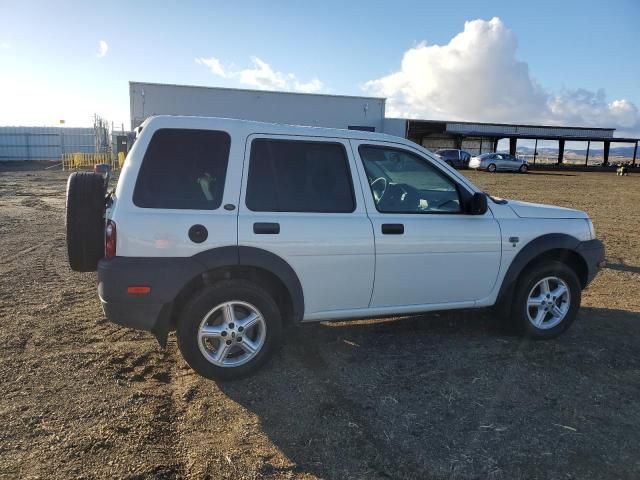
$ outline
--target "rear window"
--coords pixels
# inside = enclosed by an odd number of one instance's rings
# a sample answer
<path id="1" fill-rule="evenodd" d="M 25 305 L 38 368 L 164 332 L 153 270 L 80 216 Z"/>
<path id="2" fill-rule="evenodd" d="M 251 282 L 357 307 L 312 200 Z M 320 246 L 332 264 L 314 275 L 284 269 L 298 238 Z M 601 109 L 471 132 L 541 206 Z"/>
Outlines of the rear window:
<path id="1" fill-rule="evenodd" d="M 175 129 L 160 129 L 154 133 L 143 159 L 134 191 L 133 201 L 136 206 L 144 208 L 187 209 L 210 210 L 216 209 L 221 206 L 230 148 L 230 137 L 226 132 L 205 130 Z"/>
<path id="2" fill-rule="evenodd" d="M 346 213 L 354 211 L 355 207 L 352 182 L 345 147 L 340 143 L 260 139 L 252 141 L 246 195 L 246 206 L 253 211 L 276 212 L 307 212 Z"/>

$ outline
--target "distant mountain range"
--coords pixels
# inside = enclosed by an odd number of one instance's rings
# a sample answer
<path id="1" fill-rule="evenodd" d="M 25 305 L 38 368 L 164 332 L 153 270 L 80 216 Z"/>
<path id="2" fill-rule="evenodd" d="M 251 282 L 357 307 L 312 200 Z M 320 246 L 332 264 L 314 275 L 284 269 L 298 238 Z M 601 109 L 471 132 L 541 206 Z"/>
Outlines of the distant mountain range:
<path id="1" fill-rule="evenodd" d="M 635 146 L 626 146 L 624 147 L 614 147 L 610 148 L 609 156 L 633 158 Z M 538 155 L 557 155 L 558 151 L 558 148 L 549 148 L 546 147 L 537 149 Z M 586 149 L 565 149 L 565 156 L 573 154 L 577 156 L 585 156 L 587 151 Z M 533 155 L 534 151 L 534 147 L 519 146 L 517 152 L 522 154 Z M 597 157 L 603 155 L 603 149 L 597 149 L 591 148 L 589 151 L 589 156 Z M 637 157 L 640 158 L 640 146 L 637 153 Z"/>

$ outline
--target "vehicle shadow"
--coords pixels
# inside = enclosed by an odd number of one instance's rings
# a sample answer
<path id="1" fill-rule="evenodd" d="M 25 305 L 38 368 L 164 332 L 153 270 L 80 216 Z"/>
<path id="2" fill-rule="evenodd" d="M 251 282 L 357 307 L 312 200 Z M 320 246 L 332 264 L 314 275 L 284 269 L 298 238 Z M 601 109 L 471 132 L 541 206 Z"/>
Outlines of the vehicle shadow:
<path id="1" fill-rule="evenodd" d="M 540 171 L 533 169 L 528 172 L 531 174 L 549 176 L 559 176 L 570 177 L 574 177 L 577 175 L 575 174 L 566 173 L 558 172 L 552 172 Z"/>
<path id="2" fill-rule="evenodd" d="M 495 327 L 490 311 L 469 311 L 436 313 L 404 318 L 319 324 L 300 327 L 288 333 L 285 344 L 266 367 L 251 378 L 218 384 L 220 389 L 231 399 L 257 415 L 264 433 L 294 465 L 292 475 L 310 474 L 325 478 L 545 478 L 567 475 L 583 478 L 632 477 L 640 415 L 638 404 L 640 356 L 640 313 L 583 307 L 575 325 L 559 339 L 543 342 L 524 340 Z M 268 477 L 276 467 L 265 462 L 260 473 Z M 626 408 L 624 417 L 617 413 Z"/>
<path id="3" fill-rule="evenodd" d="M 606 266 L 604 268 L 620 271 L 627 272 L 636 273 L 640 273 L 640 267 L 636 266 L 631 266 L 624 263 L 611 263 L 607 262 Z"/>

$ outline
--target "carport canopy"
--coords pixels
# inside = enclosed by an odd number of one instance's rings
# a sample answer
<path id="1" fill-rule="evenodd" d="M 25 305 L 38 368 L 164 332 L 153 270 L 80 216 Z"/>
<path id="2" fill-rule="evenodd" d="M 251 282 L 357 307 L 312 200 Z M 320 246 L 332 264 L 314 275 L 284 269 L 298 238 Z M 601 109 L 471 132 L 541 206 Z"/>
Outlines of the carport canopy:
<path id="1" fill-rule="evenodd" d="M 509 148 L 510 154 L 515 155 L 518 140 L 535 140 L 536 144 L 534 156 L 534 161 L 537 154 L 537 140 L 558 141 L 558 153 L 557 164 L 563 164 L 565 144 L 568 141 L 587 142 L 587 153 L 585 161 L 587 165 L 591 142 L 603 142 L 603 164 L 609 164 L 610 143 L 628 143 L 634 145 L 634 151 L 632 165 L 636 165 L 638 146 L 640 139 L 629 137 L 614 137 L 614 128 L 573 127 L 544 125 L 527 125 L 511 124 L 421 120 L 407 120 L 406 137 L 426 147 L 430 139 L 450 140 L 456 148 L 461 149 L 465 139 L 471 138 L 480 140 L 480 153 L 484 142 L 488 146 L 490 151 L 496 151 L 499 139 L 509 139 Z"/>

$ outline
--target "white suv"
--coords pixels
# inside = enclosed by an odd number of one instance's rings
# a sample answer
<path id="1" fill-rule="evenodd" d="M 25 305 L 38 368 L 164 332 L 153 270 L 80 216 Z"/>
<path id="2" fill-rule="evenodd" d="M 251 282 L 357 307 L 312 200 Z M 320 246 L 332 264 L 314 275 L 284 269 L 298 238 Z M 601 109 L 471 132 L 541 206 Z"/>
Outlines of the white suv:
<path id="1" fill-rule="evenodd" d="M 575 318 L 583 289 L 595 277 L 605 252 L 587 215 L 582 211 L 490 198 L 463 176 L 420 146 L 402 138 L 366 132 L 282 125 L 216 118 L 158 116 L 147 120 L 127 158 L 115 190 L 106 195 L 103 178 L 93 173 L 72 173 L 67 191 L 67 238 L 71 268 L 81 271 L 98 270 L 99 294 L 106 316 L 116 323 L 153 332 L 163 346 L 170 330 L 176 329 L 179 348 L 191 367 L 206 378 L 236 378 L 255 370 L 272 354 L 283 328 L 305 322 L 410 314 L 436 310 L 494 306 L 525 334 L 535 338 L 552 338 L 563 332 Z"/>

